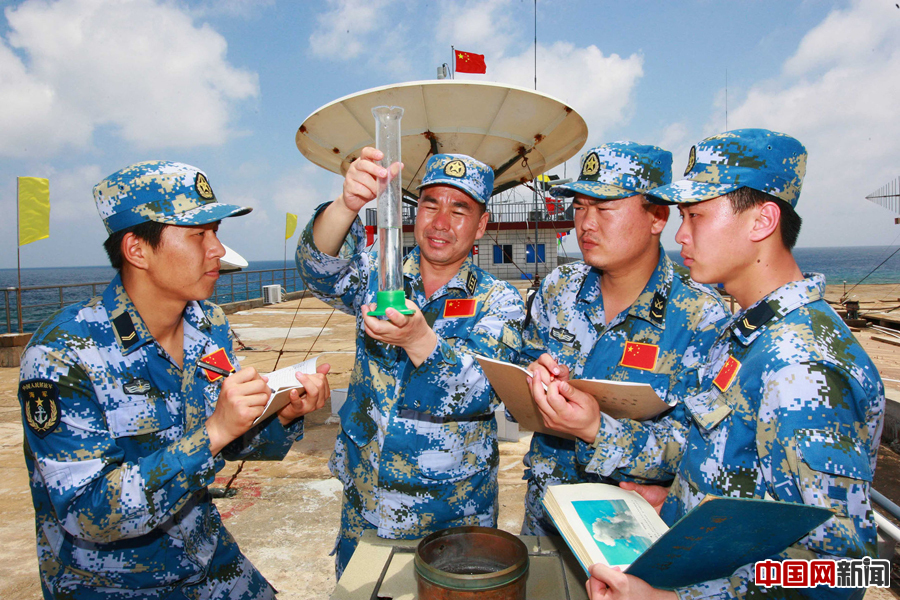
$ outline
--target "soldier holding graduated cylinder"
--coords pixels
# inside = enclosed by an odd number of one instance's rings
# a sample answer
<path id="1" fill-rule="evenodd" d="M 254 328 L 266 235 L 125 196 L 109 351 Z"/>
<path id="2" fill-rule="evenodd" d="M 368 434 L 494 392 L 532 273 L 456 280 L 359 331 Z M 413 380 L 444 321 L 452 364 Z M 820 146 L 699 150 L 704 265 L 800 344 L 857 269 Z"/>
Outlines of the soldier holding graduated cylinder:
<path id="1" fill-rule="evenodd" d="M 341 426 L 330 467 L 344 485 L 341 528 L 336 547 L 336 569 L 339 577 L 350 559 L 364 530 L 375 530 L 380 537 L 412 540 L 446 527 L 461 525 L 497 526 L 499 457 L 493 413 L 499 403 L 472 353 L 513 362 L 520 347 L 524 305 L 516 289 L 477 267 L 469 256 L 473 243 L 484 234 L 489 216 L 485 208 L 493 190 L 493 170 L 488 166 L 465 155 L 441 154 L 429 157 L 418 203 L 415 227 L 416 247 L 403 262 L 407 307 L 416 311 L 408 317 L 389 307 L 386 321 L 369 316 L 378 288 L 378 253 L 364 249 L 365 234 L 357 213 L 377 195 L 377 178 L 387 174 L 375 161 L 382 159 L 381 152 L 368 147 L 349 168 L 340 198 L 319 208 L 299 239 L 296 262 L 307 288 L 337 308 L 357 317 L 356 361 L 347 399 L 340 411 Z"/>
<path id="2" fill-rule="evenodd" d="M 671 525 L 708 495 L 772 499 L 830 508 L 834 516 L 774 559 L 836 559 L 876 555 L 876 528 L 869 496 L 884 416 L 884 388 L 876 368 L 844 323 L 824 300 L 824 276 L 801 273 L 791 253 L 801 226 L 795 211 L 806 166 L 807 151 L 794 137 L 762 129 L 742 129 L 706 138 L 691 150 L 685 179 L 653 191 L 656 196 L 678 205 L 683 221 L 676 237 L 693 278 L 708 283 L 721 282 L 743 308 L 727 324 L 700 369 L 700 393 L 684 401 L 691 424 L 671 489 L 648 486 L 639 491 L 654 503 L 661 504 L 661 517 Z M 588 587 L 593 598 L 861 598 L 863 590 L 762 588 L 754 582 L 754 566 L 749 563 L 727 577 L 672 592 L 652 589 L 643 581 L 595 564 Z M 649 453 L 676 449 L 663 436 L 648 443 Z M 639 475 L 645 465 L 635 461 L 633 474 Z M 610 437 L 600 442 L 616 446 L 620 440 Z"/>

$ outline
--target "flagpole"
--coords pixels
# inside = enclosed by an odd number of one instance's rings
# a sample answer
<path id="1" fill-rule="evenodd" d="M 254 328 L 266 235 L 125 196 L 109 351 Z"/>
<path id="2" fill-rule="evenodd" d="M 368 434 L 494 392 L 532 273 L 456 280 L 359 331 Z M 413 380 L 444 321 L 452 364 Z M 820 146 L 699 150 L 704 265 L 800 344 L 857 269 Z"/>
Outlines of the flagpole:
<path id="1" fill-rule="evenodd" d="M 451 47 L 451 64 L 450 62 L 451 70 L 451 79 L 455 79 L 455 48 L 452 44 Z"/>
<path id="2" fill-rule="evenodd" d="M 16 212 L 17 214 L 16 226 L 17 232 L 17 279 L 16 302 L 17 311 L 18 331 L 19 333 L 23 333 L 23 325 L 21 301 L 21 282 L 20 249 L 20 222 L 19 207 L 20 181 L 17 176 Z"/>

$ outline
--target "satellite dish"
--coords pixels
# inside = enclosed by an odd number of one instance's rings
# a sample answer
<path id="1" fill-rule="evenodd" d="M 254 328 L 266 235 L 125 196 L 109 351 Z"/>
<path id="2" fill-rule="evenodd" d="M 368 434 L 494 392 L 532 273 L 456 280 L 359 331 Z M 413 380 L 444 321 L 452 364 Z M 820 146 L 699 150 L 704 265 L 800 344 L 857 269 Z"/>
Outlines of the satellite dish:
<path id="1" fill-rule="evenodd" d="M 501 84 L 451 80 L 412 82 L 370 89 L 341 98 L 321 107 L 304 120 L 296 135 L 296 144 L 301 153 L 312 162 L 342 176 L 364 146 L 374 146 L 375 121 L 370 109 L 383 105 L 404 107 L 401 125 L 401 150 L 404 166 L 402 175 L 404 189 L 410 196 L 419 197 L 416 188 L 421 182 L 428 156 L 439 153 L 459 153 L 471 156 L 491 166 L 495 172 L 495 193 L 531 180 L 575 155 L 585 143 L 588 131 L 585 121 L 575 110 L 558 100 L 536 91 Z"/>
<path id="2" fill-rule="evenodd" d="M 225 251 L 225 255 L 220 260 L 220 272 L 238 271 L 248 266 L 248 261 L 241 256 L 236 252 L 223 244 Z"/>

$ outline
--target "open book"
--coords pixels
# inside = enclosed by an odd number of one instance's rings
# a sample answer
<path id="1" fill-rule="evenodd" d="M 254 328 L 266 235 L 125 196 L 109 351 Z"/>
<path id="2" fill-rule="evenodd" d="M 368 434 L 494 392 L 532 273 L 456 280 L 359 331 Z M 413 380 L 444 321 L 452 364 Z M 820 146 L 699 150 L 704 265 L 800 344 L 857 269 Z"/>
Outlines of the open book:
<path id="1" fill-rule="evenodd" d="M 768 558 L 782 551 L 830 518 L 833 513 L 828 509 L 800 504 L 749 498 L 708 497 L 669 529 L 651 505 L 637 493 L 606 484 L 586 483 L 549 486 L 542 502 L 547 512 L 586 572 L 595 562 L 617 567 L 630 574 L 637 576 L 656 588 L 673 589 L 728 576 L 741 566 Z"/>
<path id="2" fill-rule="evenodd" d="M 268 380 L 268 385 L 272 392 L 264 411 L 253 423 L 253 426 L 276 413 L 289 403 L 289 392 L 294 389 L 303 390 L 303 386 L 296 378 L 296 373 L 312 374 L 316 373 L 316 364 L 318 356 L 299 363 L 267 374 Z"/>
<path id="3" fill-rule="evenodd" d="M 540 411 L 533 401 L 526 376 L 531 373 L 523 367 L 510 363 L 476 355 L 477 360 L 488 378 L 495 392 L 522 428 L 568 439 L 575 439 L 570 435 L 545 427 Z M 668 405 L 662 401 L 649 384 L 588 379 L 571 379 L 568 384 L 595 397 L 602 412 L 614 418 L 628 418 L 641 421 L 651 418 L 669 409 Z"/>

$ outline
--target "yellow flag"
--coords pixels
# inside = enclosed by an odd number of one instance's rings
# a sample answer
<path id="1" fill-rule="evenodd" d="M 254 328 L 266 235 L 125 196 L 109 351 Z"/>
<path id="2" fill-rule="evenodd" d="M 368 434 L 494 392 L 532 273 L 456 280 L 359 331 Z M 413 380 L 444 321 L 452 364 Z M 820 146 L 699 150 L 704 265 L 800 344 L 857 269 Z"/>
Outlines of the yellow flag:
<path id="1" fill-rule="evenodd" d="M 296 229 L 298 216 L 296 214 L 286 213 L 286 229 L 285 240 L 290 239 L 293 235 Z"/>
<path id="2" fill-rule="evenodd" d="M 19 226 L 19 247 L 35 241 L 49 237 L 49 218 L 50 212 L 49 189 L 49 179 L 30 177 L 18 177 L 18 204 Z"/>

